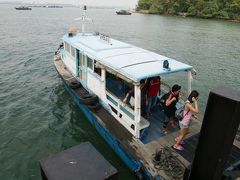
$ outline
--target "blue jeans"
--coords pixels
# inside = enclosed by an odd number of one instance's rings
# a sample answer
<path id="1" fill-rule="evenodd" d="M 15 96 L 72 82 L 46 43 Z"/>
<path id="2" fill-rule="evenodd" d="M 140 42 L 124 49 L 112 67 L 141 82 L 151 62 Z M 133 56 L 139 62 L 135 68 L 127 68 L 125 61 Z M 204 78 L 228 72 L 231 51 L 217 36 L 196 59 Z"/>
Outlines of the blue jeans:
<path id="1" fill-rule="evenodd" d="M 141 104 L 141 116 L 145 117 L 146 115 L 146 104 Z"/>
<path id="2" fill-rule="evenodd" d="M 149 114 L 151 109 L 151 108 L 155 106 L 157 101 L 157 96 L 149 96 L 147 100 L 148 101 L 147 110 L 148 115 Z"/>

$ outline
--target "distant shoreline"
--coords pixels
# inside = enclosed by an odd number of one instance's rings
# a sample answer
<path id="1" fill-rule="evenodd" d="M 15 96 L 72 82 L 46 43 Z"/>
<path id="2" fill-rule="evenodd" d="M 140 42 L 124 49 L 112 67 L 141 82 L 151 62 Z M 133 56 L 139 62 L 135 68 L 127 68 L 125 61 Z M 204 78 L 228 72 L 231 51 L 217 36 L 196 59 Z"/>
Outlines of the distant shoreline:
<path id="1" fill-rule="evenodd" d="M 173 15 L 171 14 L 162 14 L 154 13 L 150 13 L 149 10 L 138 10 L 134 9 L 133 12 L 136 13 L 145 14 L 154 15 L 169 16 L 175 17 L 173 16 L 188 18 L 204 19 L 215 20 L 222 20 L 227 21 L 240 23 L 240 20 L 237 20 L 225 18 L 217 18 L 207 17 L 191 16 L 187 16 L 187 13 L 181 13 Z"/>

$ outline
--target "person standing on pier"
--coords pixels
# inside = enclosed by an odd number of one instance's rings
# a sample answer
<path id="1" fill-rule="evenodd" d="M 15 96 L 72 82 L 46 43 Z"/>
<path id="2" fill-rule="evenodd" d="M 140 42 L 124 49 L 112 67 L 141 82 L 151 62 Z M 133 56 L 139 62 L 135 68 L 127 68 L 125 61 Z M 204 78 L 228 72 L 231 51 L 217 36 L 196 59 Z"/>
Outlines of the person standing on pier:
<path id="1" fill-rule="evenodd" d="M 189 130 L 189 126 L 191 122 L 191 118 L 193 114 L 193 113 L 197 113 L 199 112 L 198 105 L 197 100 L 198 102 L 199 97 L 199 93 L 195 90 L 193 90 L 190 94 L 187 101 L 186 102 L 184 107 L 183 118 L 180 122 L 179 120 L 180 132 L 179 136 L 175 138 L 176 144 L 174 145 L 173 146 L 174 149 L 180 150 L 184 150 L 185 149 L 181 146 L 184 144 L 184 140 L 186 136 L 186 135 L 190 133 Z"/>

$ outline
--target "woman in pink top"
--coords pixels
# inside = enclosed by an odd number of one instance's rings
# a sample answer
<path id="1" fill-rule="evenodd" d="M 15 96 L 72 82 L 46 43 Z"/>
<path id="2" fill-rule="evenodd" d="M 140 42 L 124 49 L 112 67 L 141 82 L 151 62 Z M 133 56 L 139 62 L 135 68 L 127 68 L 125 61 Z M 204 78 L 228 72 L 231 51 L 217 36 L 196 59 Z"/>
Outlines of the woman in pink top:
<path id="1" fill-rule="evenodd" d="M 179 123 L 180 128 L 180 132 L 179 136 L 175 138 L 176 144 L 172 147 L 178 150 L 183 150 L 184 148 L 182 147 L 183 141 L 187 134 L 189 134 L 189 126 L 191 122 L 191 115 L 192 117 L 193 113 L 197 113 L 199 112 L 198 105 L 197 100 L 198 102 L 199 97 L 199 93 L 195 90 L 193 90 L 190 94 L 187 101 L 186 102 L 184 109 L 183 118 Z"/>

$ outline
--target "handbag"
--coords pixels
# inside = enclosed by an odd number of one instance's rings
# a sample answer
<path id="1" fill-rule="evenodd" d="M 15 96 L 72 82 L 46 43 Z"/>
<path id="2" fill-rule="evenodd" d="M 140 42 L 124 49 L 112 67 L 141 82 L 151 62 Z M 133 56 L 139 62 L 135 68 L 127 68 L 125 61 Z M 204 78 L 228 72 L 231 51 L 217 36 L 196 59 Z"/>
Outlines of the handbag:
<path id="1" fill-rule="evenodd" d="M 190 110 L 189 109 L 185 115 L 184 114 L 184 107 L 186 106 L 183 106 L 181 107 L 175 111 L 175 117 L 178 121 L 182 121 L 184 117 L 188 114 Z"/>

